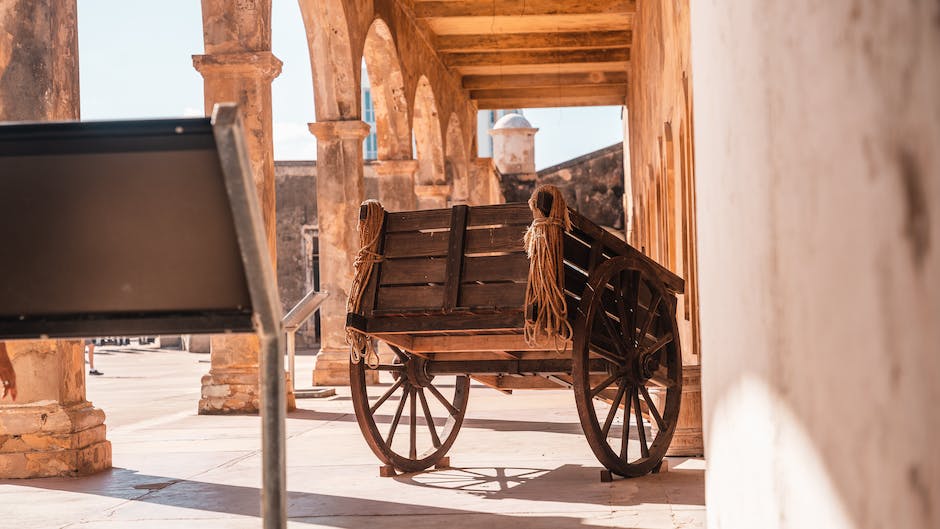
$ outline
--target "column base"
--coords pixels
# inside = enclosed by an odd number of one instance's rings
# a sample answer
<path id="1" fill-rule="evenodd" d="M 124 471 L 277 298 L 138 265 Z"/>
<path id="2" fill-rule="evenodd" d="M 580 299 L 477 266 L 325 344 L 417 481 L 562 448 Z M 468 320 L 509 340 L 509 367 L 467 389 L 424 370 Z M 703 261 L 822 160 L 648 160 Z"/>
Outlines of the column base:
<path id="1" fill-rule="evenodd" d="M 349 386 L 350 382 L 349 373 L 350 358 L 348 349 L 339 351 L 321 350 L 317 355 L 315 367 L 313 373 L 313 386 Z M 366 382 L 371 384 L 378 382 L 378 373 L 374 371 L 367 372 Z"/>
<path id="2" fill-rule="evenodd" d="M 199 415 L 224 415 L 257 414 L 260 409 L 260 373 L 256 370 L 214 370 L 202 377 L 202 387 L 198 410 Z M 296 411 L 296 399 L 291 387 L 289 372 L 286 376 L 286 393 L 287 411 Z"/>
<path id="3" fill-rule="evenodd" d="M 666 453 L 667 456 L 698 457 L 705 455 L 702 425 L 701 378 L 701 365 L 683 365 L 683 382 L 680 410 L 677 426 L 670 445 Z"/>
<path id="4" fill-rule="evenodd" d="M 112 464 L 111 444 L 105 437 L 106 431 L 104 412 L 85 401 L 74 405 L 63 406 L 57 403 L 6 407 L 0 410 L 0 431 L 5 432 L 0 437 L 0 478 L 29 478 L 88 475 L 111 468 Z"/>

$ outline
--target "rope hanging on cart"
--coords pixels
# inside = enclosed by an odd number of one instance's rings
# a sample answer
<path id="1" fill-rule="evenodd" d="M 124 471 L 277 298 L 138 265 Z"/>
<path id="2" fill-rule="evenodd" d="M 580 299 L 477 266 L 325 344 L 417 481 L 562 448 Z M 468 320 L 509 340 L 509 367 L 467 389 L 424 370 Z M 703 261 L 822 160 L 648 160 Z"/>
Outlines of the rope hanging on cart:
<path id="1" fill-rule="evenodd" d="M 355 274 L 347 302 L 347 312 L 358 313 L 364 293 L 373 272 L 374 264 L 382 261 L 383 257 L 377 252 L 381 230 L 384 221 L 385 211 L 377 200 L 368 200 L 363 203 L 366 215 L 360 215 L 358 226 L 360 242 L 360 249 L 357 254 L 354 263 Z M 357 364 L 364 359 L 370 368 L 377 368 L 379 364 L 379 356 L 375 349 L 373 341 L 364 333 L 352 327 L 346 326 L 346 341 L 351 346 L 350 357 L 352 362 Z"/>
<path id="2" fill-rule="evenodd" d="M 572 229 L 566 203 L 559 190 L 555 186 L 545 185 L 536 189 L 528 202 L 533 214 L 533 222 L 527 230 L 524 241 L 530 263 L 525 302 L 527 308 L 524 334 L 527 344 L 534 346 L 542 340 L 542 336 L 554 339 L 557 349 L 559 338 L 563 341 L 570 340 L 573 334 L 572 329 L 567 319 L 567 308 L 564 296 L 564 265 L 563 243 L 564 231 Z M 549 215 L 545 216 L 537 205 L 537 197 L 542 193 L 548 193 L 553 199 Z"/>

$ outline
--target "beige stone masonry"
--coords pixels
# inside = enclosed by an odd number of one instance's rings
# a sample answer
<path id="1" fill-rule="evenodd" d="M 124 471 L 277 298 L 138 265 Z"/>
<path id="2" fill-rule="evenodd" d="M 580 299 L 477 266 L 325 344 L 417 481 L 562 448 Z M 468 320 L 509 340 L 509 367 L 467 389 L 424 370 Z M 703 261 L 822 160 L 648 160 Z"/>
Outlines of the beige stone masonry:
<path id="1" fill-rule="evenodd" d="M 405 159 L 401 160 L 380 160 L 374 167 L 378 177 L 379 199 L 386 211 L 410 211 L 416 209 L 417 205 L 415 190 L 415 175 L 418 169 L 418 161 L 413 159 Z"/>
<path id="2" fill-rule="evenodd" d="M 362 143 L 370 130 L 369 125 L 360 120 L 324 121 L 309 124 L 309 129 L 317 138 L 317 156 L 318 164 L 317 195 L 320 230 L 320 289 L 331 293 L 321 308 L 321 347 L 313 375 L 313 386 L 349 384 L 349 347 L 345 339 L 346 302 L 353 277 L 353 262 L 359 247 L 357 225 L 359 208 L 364 196 Z"/>

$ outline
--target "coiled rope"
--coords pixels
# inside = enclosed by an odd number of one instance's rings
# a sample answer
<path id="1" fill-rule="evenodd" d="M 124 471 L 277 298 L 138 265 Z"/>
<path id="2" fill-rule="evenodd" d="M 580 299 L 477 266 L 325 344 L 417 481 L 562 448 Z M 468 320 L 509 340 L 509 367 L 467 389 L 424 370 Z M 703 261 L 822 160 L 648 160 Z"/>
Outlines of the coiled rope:
<path id="1" fill-rule="evenodd" d="M 377 200 L 367 200 L 362 204 L 366 209 L 365 216 L 361 215 L 358 224 L 360 247 L 354 262 L 355 273 L 352 285 L 347 301 L 347 312 L 358 314 L 363 295 L 371 277 L 375 264 L 383 260 L 383 256 L 377 252 L 383 223 L 385 216 L 385 211 Z M 351 346 L 350 357 L 352 363 L 357 364 L 364 359 L 370 368 L 377 368 L 380 361 L 372 340 L 364 333 L 350 326 L 346 326 L 346 341 Z"/>
<path id="2" fill-rule="evenodd" d="M 531 307 L 535 310 L 527 310 L 524 331 L 525 341 L 531 346 L 535 346 L 545 338 L 553 338 L 557 350 L 564 346 L 564 342 L 572 338 L 573 332 L 567 318 L 567 308 L 564 295 L 564 265 L 563 242 L 564 232 L 571 229 L 571 224 L 566 203 L 559 190 L 555 186 L 545 185 L 536 189 L 528 202 L 533 214 L 533 222 L 527 230 L 524 240 L 527 253 L 530 263 L 525 302 L 527 308 Z M 541 192 L 552 196 L 553 202 L 548 216 L 544 215 L 537 205 L 537 198 Z"/>

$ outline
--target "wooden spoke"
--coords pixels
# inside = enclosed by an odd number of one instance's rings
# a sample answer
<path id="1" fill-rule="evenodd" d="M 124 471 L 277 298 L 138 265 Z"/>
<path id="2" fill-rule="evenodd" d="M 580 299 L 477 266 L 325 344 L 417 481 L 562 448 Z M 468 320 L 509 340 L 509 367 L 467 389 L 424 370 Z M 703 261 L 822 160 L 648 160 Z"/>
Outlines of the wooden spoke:
<path id="1" fill-rule="evenodd" d="M 622 375 L 617 373 L 604 380 L 604 381 L 591 391 L 591 396 L 592 398 L 596 397 L 599 393 L 605 389 L 619 377 Z"/>
<path id="2" fill-rule="evenodd" d="M 666 426 L 661 416 L 649 394 L 647 389 L 644 385 L 640 385 L 639 388 L 647 405 L 650 414 L 656 422 L 657 426 L 660 430 L 665 430 Z"/>
<path id="3" fill-rule="evenodd" d="M 409 398 L 410 410 L 410 440 L 409 459 L 417 459 L 417 427 L 416 390 L 413 386 L 410 390 Z"/>
<path id="4" fill-rule="evenodd" d="M 620 330 L 623 340 L 628 340 L 631 344 L 631 350 L 633 347 L 632 341 L 635 330 L 629 327 L 630 316 L 626 308 L 625 295 L 625 287 L 626 283 L 624 279 L 626 272 L 622 271 L 617 277 L 616 290 L 618 294 L 615 299 L 618 312 L 618 316 L 620 323 Z"/>
<path id="5" fill-rule="evenodd" d="M 624 380 L 621 380 L 621 384 L 619 386 L 618 391 L 612 403 L 611 409 L 609 410 L 608 415 L 602 428 L 602 432 L 605 438 L 608 436 L 610 428 L 624 394 L 626 387 Z"/>
<path id="6" fill-rule="evenodd" d="M 460 411 L 452 405 L 440 392 L 438 389 L 431 384 L 427 387 L 431 392 L 441 403 L 448 411 L 452 416 L 456 415 Z"/>
<path id="7" fill-rule="evenodd" d="M 639 394 L 638 390 L 633 392 L 634 409 L 642 458 L 649 457 L 649 448 L 646 441 L 646 434 L 643 422 L 639 399 Z M 625 418 L 625 422 L 629 422 L 628 418 Z"/>
<path id="8" fill-rule="evenodd" d="M 391 425 L 389 432 L 385 441 L 388 446 L 391 446 L 396 431 L 402 415 L 407 399 L 409 393 L 406 388 L 406 391 L 404 392 Z"/>
<path id="9" fill-rule="evenodd" d="M 618 358 L 610 353 L 599 349 L 596 347 L 591 349 L 591 353 L 595 354 L 601 357 L 615 365 L 619 366 L 623 366 L 624 359 Z"/>
<path id="10" fill-rule="evenodd" d="M 631 400 L 629 397 L 633 390 L 632 385 L 625 394 L 624 399 L 625 403 L 621 442 L 620 457 L 623 461 L 628 462 L 628 444 L 630 429 L 630 420 Z"/>
<path id="11" fill-rule="evenodd" d="M 420 399 L 426 421 L 431 435 L 433 445 L 436 449 L 441 447 L 441 442 L 437 432 L 436 428 L 423 388 L 418 389 L 418 395 Z"/>
<path id="12" fill-rule="evenodd" d="M 658 291 L 655 300 L 650 305 L 646 320 L 637 339 L 637 343 L 642 343 L 651 328 L 657 309 L 663 298 L 662 292 Z"/>
<path id="13" fill-rule="evenodd" d="M 658 339 L 652 344 L 644 349 L 640 354 L 646 356 L 644 355 L 652 354 L 658 351 L 673 340 L 673 335 L 670 331 Z"/>
<path id="14" fill-rule="evenodd" d="M 614 327 L 612 322 L 605 312 L 601 311 L 599 316 L 603 323 L 603 326 L 606 332 L 613 342 L 615 348 L 622 359 L 619 363 L 627 359 L 627 355 L 623 347 L 623 341 L 624 339 Z"/>
<path id="15" fill-rule="evenodd" d="M 404 382 L 404 378 L 399 378 L 379 399 L 370 408 L 370 412 L 374 414 L 378 409 Z"/>

